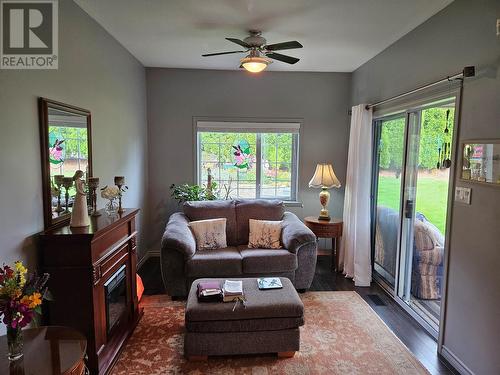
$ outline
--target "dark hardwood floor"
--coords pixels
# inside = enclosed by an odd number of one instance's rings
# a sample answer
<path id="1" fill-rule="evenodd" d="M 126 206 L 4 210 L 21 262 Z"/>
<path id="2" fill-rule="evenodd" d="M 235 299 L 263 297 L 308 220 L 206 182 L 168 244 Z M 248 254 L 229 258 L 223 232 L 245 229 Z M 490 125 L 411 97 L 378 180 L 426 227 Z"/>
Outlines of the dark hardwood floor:
<path id="1" fill-rule="evenodd" d="M 446 366 L 451 367 L 438 357 L 436 341 L 405 311 L 380 287 L 375 282 L 369 287 L 355 287 L 353 282 L 342 275 L 331 271 L 331 258 L 327 256 L 319 256 L 314 279 L 310 291 L 334 291 L 338 290 L 349 291 L 356 291 L 373 309 L 386 324 L 432 374 L 457 374 Z M 164 294 L 159 258 L 150 258 L 140 267 L 138 272 L 143 280 L 146 295 Z"/>
<path id="2" fill-rule="evenodd" d="M 165 292 L 161 275 L 160 262 L 160 257 L 153 257 L 147 259 L 143 264 L 138 267 L 138 273 L 142 279 L 144 286 L 144 295 L 151 295 L 164 294 Z"/>

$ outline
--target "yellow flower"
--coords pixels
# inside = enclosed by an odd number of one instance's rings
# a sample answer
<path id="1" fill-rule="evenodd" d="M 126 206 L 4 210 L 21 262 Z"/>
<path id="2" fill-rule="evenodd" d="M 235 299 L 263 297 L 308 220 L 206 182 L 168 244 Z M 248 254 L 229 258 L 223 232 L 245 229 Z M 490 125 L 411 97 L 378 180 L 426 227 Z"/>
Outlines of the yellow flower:
<path id="1" fill-rule="evenodd" d="M 0 294 L 2 297 L 6 297 L 10 299 L 17 299 L 22 295 L 22 291 L 17 285 L 13 284 L 9 284 L 0 288 Z"/>
<path id="2" fill-rule="evenodd" d="M 15 265 L 15 269 L 19 276 L 20 284 L 21 288 L 22 287 L 25 285 L 26 281 L 26 276 L 27 270 L 26 268 L 21 261 L 17 261 L 13 264 Z"/>
<path id="3" fill-rule="evenodd" d="M 36 292 L 29 296 L 26 296 L 28 295 L 23 296 L 20 302 L 26 305 L 30 308 L 33 309 L 42 303 L 41 296 L 41 294 L 37 292 Z"/>
<path id="4" fill-rule="evenodd" d="M 24 274 L 27 272 L 27 269 L 26 269 L 21 261 L 16 261 L 15 264 L 15 268 L 17 272 Z"/>
<path id="5" fill-rule="evenodd" d="M 40 294 L 41 293 L 35 292 L 30 298 L 32 302 L 30 306 L 32 308 L 33 308 L 41 304 L 42 302 L 41 297 L 43 296 Z"/>
<path id="6" fill-rule="evenodd" d="M 29 296 L 26 295 L 22 297 L 20 301 L 20 303 L 24 304 L 28 306 L 30 305 L 30 301 Z"/>

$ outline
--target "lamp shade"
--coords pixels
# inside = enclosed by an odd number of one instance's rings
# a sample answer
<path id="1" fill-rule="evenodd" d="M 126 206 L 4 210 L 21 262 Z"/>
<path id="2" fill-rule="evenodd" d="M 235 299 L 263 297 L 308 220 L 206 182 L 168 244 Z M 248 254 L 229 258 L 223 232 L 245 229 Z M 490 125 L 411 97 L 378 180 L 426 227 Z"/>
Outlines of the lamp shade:
<path id="1" fill-rule="evenodd" d="M 334 172 L 331 164 L 323 163 L 318 163 L 314 175 L 309 183 L 309 187 L 320 188 L 330 188 L 335 187 L 339 188 L 341 185 Z"/>

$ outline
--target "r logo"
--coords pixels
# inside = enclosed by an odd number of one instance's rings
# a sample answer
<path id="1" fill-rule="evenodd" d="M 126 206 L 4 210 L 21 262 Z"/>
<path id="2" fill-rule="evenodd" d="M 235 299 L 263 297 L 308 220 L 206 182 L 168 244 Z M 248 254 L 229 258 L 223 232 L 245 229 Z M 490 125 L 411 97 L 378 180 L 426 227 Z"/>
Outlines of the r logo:
<path id="1" fill-rule="evenodd" d="M 9 3 L 3 2 L 2 20 L 3 28 L 3 53 L 8 54 L 52 54 L 52 3 Z"/>
<path id="2" fill-rule="evenodd" d="M 2 68 L 27 68 L 46 69 L 57 68 L 57 0 L 24 1 L 16 0 L 0 0 L 1 9 L 0 10 L 2 26 L 1 27 L 1 44 Z M 23 57 L 24 61 L 19 61 L 19 57 Z M 42 59 L 46 59 L 45 63 L 44 65 Z"/>

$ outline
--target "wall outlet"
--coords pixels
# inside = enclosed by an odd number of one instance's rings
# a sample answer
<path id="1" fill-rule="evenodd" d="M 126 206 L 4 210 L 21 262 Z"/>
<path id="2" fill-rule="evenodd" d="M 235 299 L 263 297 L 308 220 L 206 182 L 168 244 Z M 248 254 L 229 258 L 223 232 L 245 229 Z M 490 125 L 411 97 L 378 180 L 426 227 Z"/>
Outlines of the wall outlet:
<path id="1" fill-rule="evenodd" d="M 470 205 L 471 203 L 471 188 L 461 187 L 456 187 L 455 192 L 455 201 Z"/>

